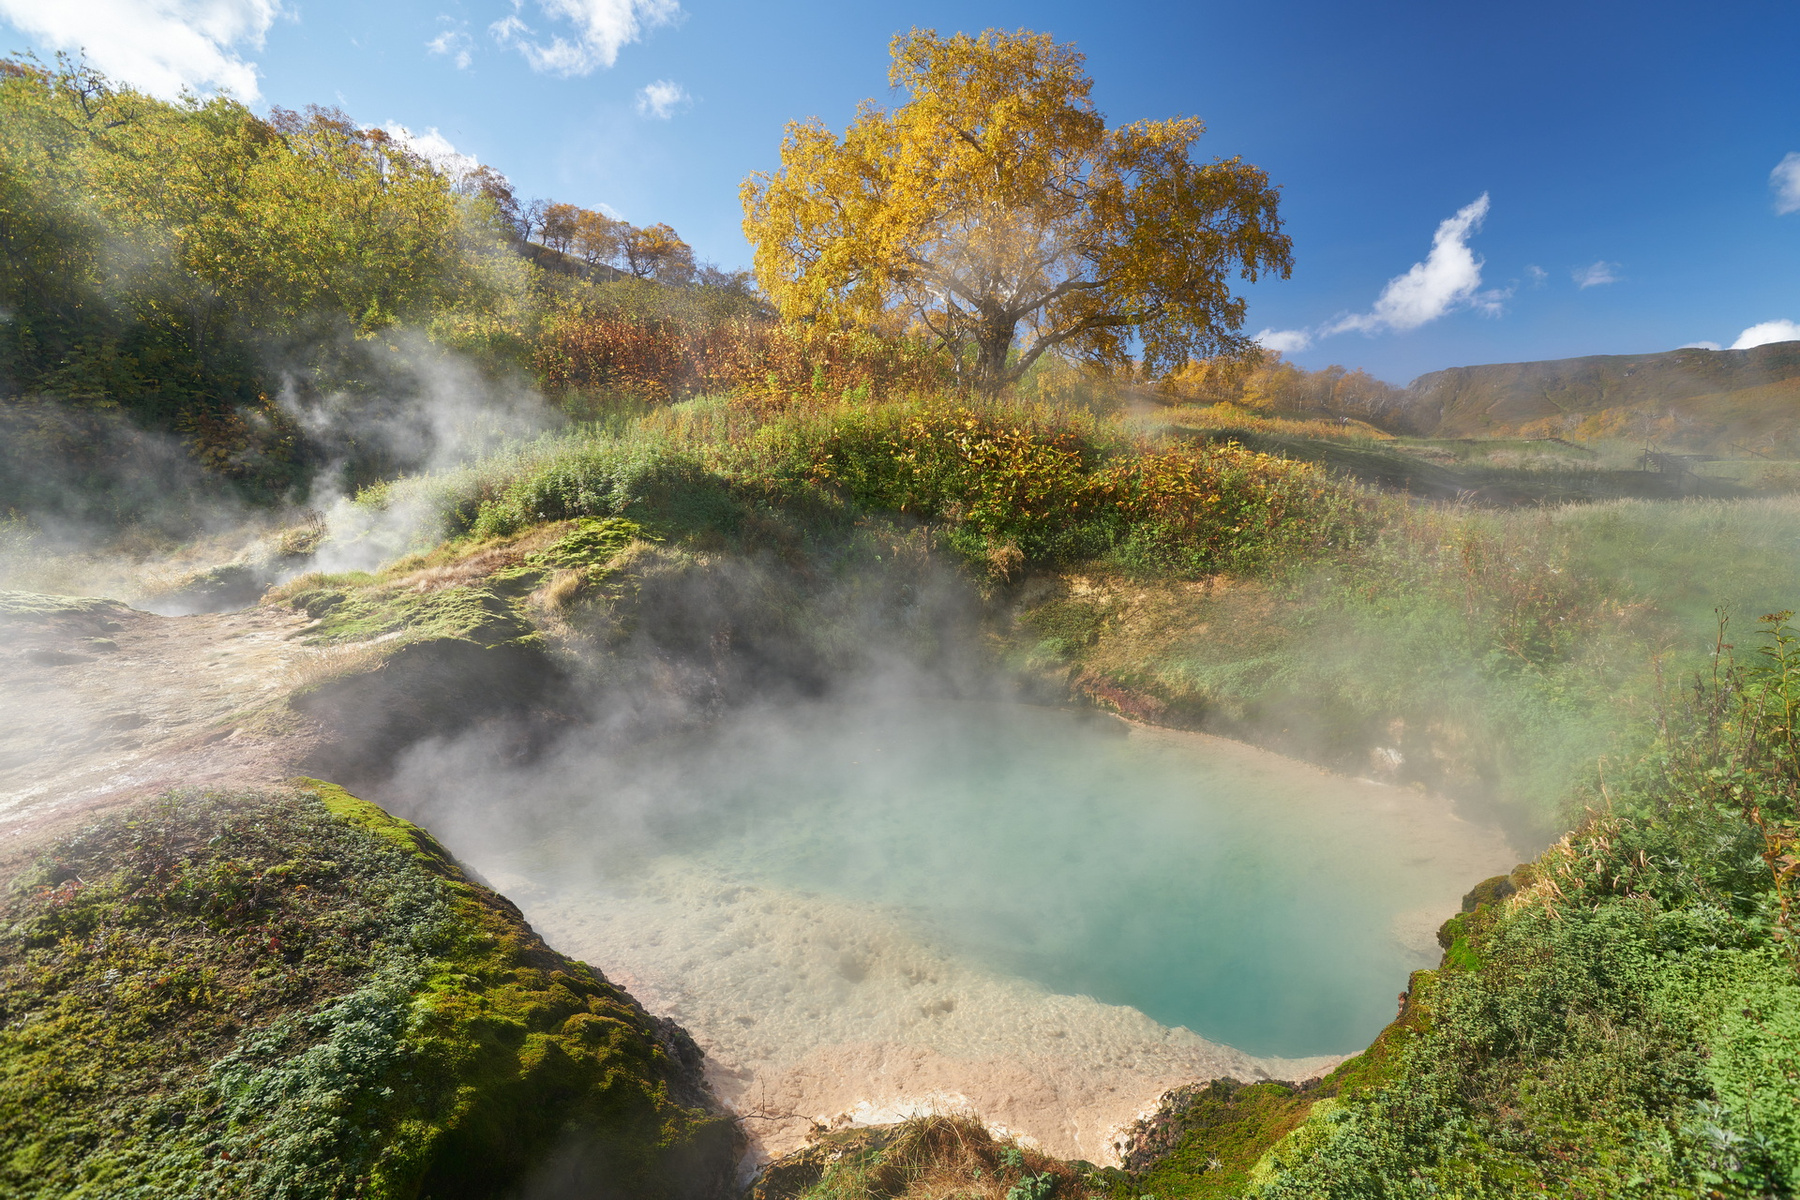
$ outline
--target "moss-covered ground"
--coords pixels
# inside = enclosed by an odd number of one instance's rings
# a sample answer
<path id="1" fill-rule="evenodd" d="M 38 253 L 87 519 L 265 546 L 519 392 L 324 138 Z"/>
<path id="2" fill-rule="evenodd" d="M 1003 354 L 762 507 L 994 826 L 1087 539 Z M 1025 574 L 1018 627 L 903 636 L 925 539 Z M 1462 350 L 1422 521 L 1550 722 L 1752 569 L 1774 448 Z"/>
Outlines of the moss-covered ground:
<path id="1" fill-rule="evenodd" d="M 109 816 L 48 849 L 12 880 L 0 903 L 0 1194 L 23 1197 L 431 1197 L 508 1195 L 551 1167 L 599 1196 L 711 1195 L 732 1164 L 735 1130 L 701 1106 L 691 1049 L 593 971 L 544 947 L 509 903 L 469 879 L 430 836 L 327 784 L 305 781 L 278 794 L 168 795 Z"/>

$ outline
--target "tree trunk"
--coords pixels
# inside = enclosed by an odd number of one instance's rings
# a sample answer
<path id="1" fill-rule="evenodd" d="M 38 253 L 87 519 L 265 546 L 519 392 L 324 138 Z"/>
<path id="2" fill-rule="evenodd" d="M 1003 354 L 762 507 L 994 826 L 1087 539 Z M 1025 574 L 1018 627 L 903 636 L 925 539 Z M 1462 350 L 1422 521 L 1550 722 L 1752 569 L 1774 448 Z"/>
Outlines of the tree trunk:
<path id="1" fill-rule="evenodd" d="M 992 317 L 984 322 L 976 337 L 977 357 L 974 383 L 976 391 L 985 398 L 994 399 L 1007 382 L 1007 362 L 1012 346 L 1016 322 L 1000 317 Z"/>

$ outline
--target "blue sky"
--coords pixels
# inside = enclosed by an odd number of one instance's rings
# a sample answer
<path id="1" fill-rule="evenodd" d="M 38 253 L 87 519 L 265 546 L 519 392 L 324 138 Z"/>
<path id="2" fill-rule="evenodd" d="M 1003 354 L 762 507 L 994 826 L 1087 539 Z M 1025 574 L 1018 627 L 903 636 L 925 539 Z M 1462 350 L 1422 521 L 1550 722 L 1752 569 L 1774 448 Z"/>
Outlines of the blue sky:
<path id="1" fill-rule="evenodd" d="M 1565 2 L 1335 4 L 1312 0 L 1241 3 L 720 3 L 711 0 L 391 0 L 0 0 L 8 48 L 42 52 L 83 45 L 95 65 L 154 90 L 231 88 L 257 106 L 339 105 L 360 121 L 430 132 L 511 176 L 522 194 L 608 207 L 636 223 L 669 221 L 706 259 L 747 266 L 736 188 L 749 171 L 772 168 L 786 122 L 815 115 L 840 128 L 863 98 L 884 99 L 888 39 L 913 25 L 945 31 L 1027 27 L 1076 43 L 1087 56 L 1098 105 L 1112 121 L 1196 114 L 1209 124 L 1203 155 L 1243 155 L 1279 182 L 1296 261 L 1293 278 L 1254 286 L 1248 323 L 1309 367 L 1339 362 L 1399 383 L 1441 366 L 1733 343 L 1752 327 L 1800 320 L 1800 5 L 1784 0 L 1699 4 Z M 1800 325 L 1776 324 L 1751 338 L 1800 337 Z"/>

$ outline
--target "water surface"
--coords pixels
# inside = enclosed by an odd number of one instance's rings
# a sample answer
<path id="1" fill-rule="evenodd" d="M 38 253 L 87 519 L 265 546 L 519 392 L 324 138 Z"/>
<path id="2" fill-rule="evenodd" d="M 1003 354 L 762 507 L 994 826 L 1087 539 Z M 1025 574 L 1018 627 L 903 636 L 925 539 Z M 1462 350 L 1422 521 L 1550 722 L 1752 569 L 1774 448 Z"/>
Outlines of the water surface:
<path id="1" fill-rule="evenodd" d="M 764 708 L 701 737 L 660 743 L 623 755 L 593 755 L 576 736 L 548 770 L 472 783 L 467 771 L 437 771 L 423 814 L 466 858 L 513 881 L 526 906 L 579 885 L 595 906 L 630 906 L 637 927 L 667 919 L 667 933 L 640 943 L 664 947 L 697 937 L 670 868 L 745 887 L 744 895 L 864 912 L 957 959 L 1061 993 L 1091 996 L 1254 1054 L 1293 1056 L 1354 1052 L 1391 1019 L 1409 971 L 1437 961 L 1432 932 L 1474 882 L 1511 866 L 1517 856 L 1497 830 L 1461 820 L 1437 797 L 1342 777 L 1216 738 L 1129 728 L 1119 721 L 1018 705 L 909 702 Z M 596 965 L 633 977 L 673 971 L 671 964 L 607 960 L 602 946 Z M 443 790 L 476 792 L 487 804 L 445 813 Z M 731 891 L 709 886 L 707 904 L 729 906 Z"/>

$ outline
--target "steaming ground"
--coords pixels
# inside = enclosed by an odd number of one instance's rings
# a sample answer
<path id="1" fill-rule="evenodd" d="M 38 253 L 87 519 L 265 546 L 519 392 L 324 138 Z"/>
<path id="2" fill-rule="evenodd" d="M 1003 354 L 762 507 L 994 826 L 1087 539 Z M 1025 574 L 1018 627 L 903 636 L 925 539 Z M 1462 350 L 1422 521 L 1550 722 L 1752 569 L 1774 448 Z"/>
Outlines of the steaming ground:
<path id="1" fill-rule="evenodd" d="M 64 611 L 39 614 L 0 611 L 0 833 L 10 842 L 61 818 L 113 802 L 177 788 L 266 784 L 283 779 L 311 745 L 311 732 L 302 725 L 273 716 L 275 703 L 297 682 L 295 673 L 314 655 L 291 638 L 308 620 L 303 614 L 271 609 L 170 619 L 103 601 L 74 605 L 45 597 L 44 605 Z"/>
<path id="2" fill-rule="evenodd" d="M 1395 989 L 1411 969 L 1436 963 L 1435 928 L 1473 882 L 1511 867 L 1520 857 L 1497 829 L 1460 819 L 1442 799 L 1336 776 L 1235 743 L 1009 706 L 863 694 L 832 703 L 767 707 L 733 717 L 707 735 L 603 754 L 595 733 L 577 733 L 535 770 L 493 770 L 490 748 L 467 742 L 415 750 L 385 801 L 427 824 L 520 906 L 548 940 L 616 978 L 653 1011 L 676 1018 L 706 1048 L 716 1090 L 745 1117 L 760 1154 L 777 1155 L 798 1146 L 814 1125 L 883 1121 L 924 1109 L 966 1108 L 1058 1155 L 1115 1163 L 1121 1129 L 1174 1085 L 1216 1076 L 1304 1078 L 1364 1045 L 1393 1014 Z"/>

